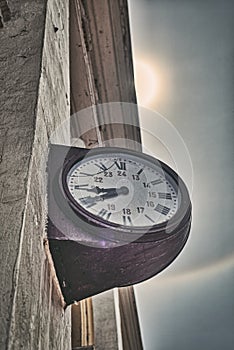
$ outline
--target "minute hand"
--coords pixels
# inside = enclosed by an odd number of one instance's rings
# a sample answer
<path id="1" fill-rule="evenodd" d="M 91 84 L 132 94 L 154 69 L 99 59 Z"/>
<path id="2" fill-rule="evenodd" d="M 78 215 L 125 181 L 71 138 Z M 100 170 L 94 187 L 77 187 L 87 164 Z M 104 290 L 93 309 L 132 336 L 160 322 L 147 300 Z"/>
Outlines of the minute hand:
<path id="1" fill-rule="evenodd" d="M 97 186 L 94 187 L 90 189 L 89 188 L 85 189 L 87 188 L 81 188 L 81 189 L 89 192 L 93 192 L 98 194 L 101 193 L 111 192 L 115 190 L 115 191 L 118 189 L 114 188 L 101 188 Z"/>
<path id="2" fill-rule="evenodd" d="M 109 188 L 107 192 L 99 196 L 91 197 L 92 196 L 84 197 L 80 198 L 80 201 L 85 204 L 89 206 L 91 206 L 95 204 L 96 202 L 103 201 L 106 199 L 112 198 L 116 197 L 121 194 L 125 195 L 128 194 L 129 191 L 127 187 L 123 186 L 124 187 L 116 188 Z"/>
<path id="3" fill-rule="evenodd" d="M 128 194 L 129 192 L 128 188 L 123 186 L 124 187 L 118 188 L 120 189 L 112 188 L 106 189 L 107 191 L 106 193 L 92 197 L 91 196 L 85 197 L 80 198 L 81 202 L 82 202 L 90 206 L 95 204 L 96 202 L 106 200 L 104 199 L 108 199 L 116 197 L 119 195 L 123 194 L 124 195 Z"/>
<path id="4" fill-rule="evenodd" d="M 122 186 L 122 187 L 118 189 L 119 188 L 115 189 L 117 188 L 112 188 L 106 189 L 106 193 L 103 193 L 105 194 L 99 196 L 102 200 L 109 199 L 109 198 L 113 198 L 119 195 L 127 195 L 129 192 L 128 188 L 124 186 Z"/>
<path id="5" fill-rule="evenodd" d="M 89 196 L 80 198 L 81 203 L 88 206 L 89 207 L 94 205 L 98 202 L 100 201 L 104 201 L 105 199 L 112 198 L 118 196 L 118 194 L 116 190 L 114 190 L 114 191 L 106 193 L 102 195 L 97 195 L 93 197 Z"/>

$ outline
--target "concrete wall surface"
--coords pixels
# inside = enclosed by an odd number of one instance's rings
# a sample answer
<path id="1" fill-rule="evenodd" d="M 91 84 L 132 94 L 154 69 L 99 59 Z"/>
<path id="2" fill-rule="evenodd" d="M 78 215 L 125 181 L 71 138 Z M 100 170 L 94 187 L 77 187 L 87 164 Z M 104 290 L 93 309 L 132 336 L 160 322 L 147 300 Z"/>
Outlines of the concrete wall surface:
<path id="1" fill-rule="evenodd" d="M 61 0 L 22 0 L 18 1 L 1 1 L 0 40 L 0 80 L 1 88 L 0 111 L 0 245 L 0 349 L 23 349 L 62 350 L 71 349 L 70 338 L 70 308 L 64 311 L 62 301 L 51 266 L 48 260 L 43 243 L 45 236 L 46 214 L 46 162 L 48 139 L 56 126 L 65 118 L 69 116 L 69 67 L 68 2 Z"/>

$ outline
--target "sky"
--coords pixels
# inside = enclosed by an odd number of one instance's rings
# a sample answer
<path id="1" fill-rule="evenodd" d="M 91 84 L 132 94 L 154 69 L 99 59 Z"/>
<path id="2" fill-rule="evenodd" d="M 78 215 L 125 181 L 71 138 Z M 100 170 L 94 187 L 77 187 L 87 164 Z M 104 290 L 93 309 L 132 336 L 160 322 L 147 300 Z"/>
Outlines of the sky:
<path id="1" fill-rule="evenodd" d="M 191 159 L 192 169 L 181 169 L 180 174 L 189 187 L 193 206 L 193 219 L 190 237 L 184 249 L 177 259 L 165 270 L 151 279 L 136 286 L 135 289 L 145 350 L 232 350 L 234 342 L 234 234 L 233 211 L 234 189 L 233 182 L 234 160 L 234 100 L 233 96 L 234 88 L 234 2 L 230 0 L 189 0 L 129 0 L 130 21 L 138 103 L 151 111 L 151 117 L 157 127 L 156 115 L 160 113 L 179 133 L 186 146 Z M 157 138 L 151 137 L 144 131 L 143 136 L 145 147 L 157 157 L 167 162 L 167 155 L 159 145 Z"/>

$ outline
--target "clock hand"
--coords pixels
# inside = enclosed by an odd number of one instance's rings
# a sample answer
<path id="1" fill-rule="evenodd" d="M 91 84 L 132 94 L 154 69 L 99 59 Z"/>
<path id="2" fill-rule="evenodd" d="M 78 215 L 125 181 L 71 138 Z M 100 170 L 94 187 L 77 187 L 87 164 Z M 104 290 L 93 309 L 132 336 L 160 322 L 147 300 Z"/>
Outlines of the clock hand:
<path id="1" fill-rule="evenodd" d="M 92 197 L 90 196 L 80 198 L 80 200 L 83 205 L 87 205 L 87 207 L 90 207 L 96 204 L 100 201 L 104 201 L 106 199 L 117 197 L 118 195 L 117 191 L 115 190 L 116 191 L 106 193 L 102 195 Z"/>
<path id="2" fill-rule="evenodd" d="M 111 198 L 116 197 L 119 195 L 127 195 L 129 193 L 129 189 L 127 187 L 123 186 L 122 187 L 118 189 L 119 188 L 112 188 L 106 189 L 106 193 L 102 194 L 104 195 L 98 196 L 103 200 Z"/>
<path id="3" fill-rule="evenodd" d="M 81 203 L 85 205 L 91 206 L 95 204 L 96 204 L 96 203 L 99 199 L 100 201 L 99 196 L 92 197 L 90 196 L 86 196 L 88 197 L 84 197 L 80 198 Z"/>
<path id="4" fill-rule="evenodd" d="M 96 186 L 90 189 L 82 188 L 82 190 L 85 190 L 89 192 L 93 192 L 98 194 L 104 192 L 108 192 L 110 190 L 115 190 L 115 188 L 106 188 L 108 189 L 97 187 L 99 186 Z"/>
<path id="5" fill-rule="evenodd" d="M 123 186 L 122 187 L 118 189 L 114 188 L 104 189 L 106 193 L 103 194 L 99 196 L 95 196 L 93 197 L 89 196 L 80 198 L 80 200 L 83 204 L 90 205 L 94 205 L 96 202 L 116 197 L 119 195 L 126 195 L 129 193 L 129 189 L 127 187 Z"/>
<path id="6" fill-rule="evenodd" d="M 90 189 L 86 188 L 80 188 L 78 189 L 84 190 L 89 192 L 93 192 L 97 194 L 102 193 L 113 192 L 114 194 L 114 191 L 118 191 L 118 192 L 120 195 L 123 190 L 122 189 L 121 191 L 122 187 L 120 189 L 112 188 L 101 188 L 97 186 L 94 187 Z M 128 191 L 127 187 L 125 187 L 127 190 Z M 126 190 L 125 191 L 126 193 Z"/>
<path id="7" fill-rule="evenodd" d="M 88 188 L 82 188 L 78 185 L 76 189 L 80 189 L 80 190 L 89 192 L 93 192 L 98 194 L 98 193 L 102 192 L 102 189 L 98 187 L 97 186 L 90 189 Z"/>

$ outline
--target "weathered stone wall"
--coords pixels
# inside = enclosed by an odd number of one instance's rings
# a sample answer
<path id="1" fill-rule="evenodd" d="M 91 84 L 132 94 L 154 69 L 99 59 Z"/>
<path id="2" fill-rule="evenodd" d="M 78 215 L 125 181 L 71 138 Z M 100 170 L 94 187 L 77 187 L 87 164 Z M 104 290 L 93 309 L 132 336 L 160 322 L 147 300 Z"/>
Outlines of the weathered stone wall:
<path id="1" fill-rule="evenodd" d="M 62 302 L 43 244 L 45 235 L 46 213 L 46 154 L 49 136 L 53 130 L 64 118 L 69 116 L 69 61 L 68 26 L 68 2 L 61 0 L 23 0 L 19 1 L 0 1 L 1 14 L 0 33 L 0 80 L 1 84 L 0 117 L 0 251 L 0 349 L 57 349 L 71 349 L 70 338 L 70 312 L 69 308 L 64 312 Z M 8 16 L 4 15 L 7 6 Z"/>

